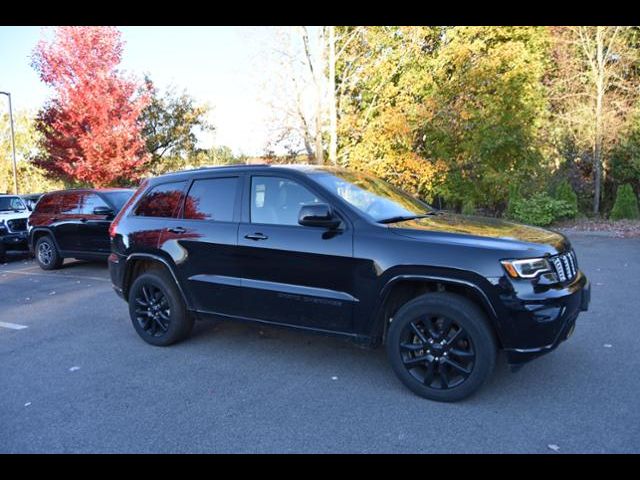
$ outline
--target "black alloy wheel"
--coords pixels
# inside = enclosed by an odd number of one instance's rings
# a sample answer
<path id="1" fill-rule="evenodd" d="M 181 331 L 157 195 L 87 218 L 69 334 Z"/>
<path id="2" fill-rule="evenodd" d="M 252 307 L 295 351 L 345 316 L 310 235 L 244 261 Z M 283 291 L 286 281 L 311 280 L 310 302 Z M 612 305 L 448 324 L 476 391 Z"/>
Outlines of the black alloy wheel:
<path id="1" fill-rule="evenodd" d="M 470 375 L 474 367 L 475 353 L 472 341 L 463 327 L 449 317 L 429 315 L 411 322 L 403 329 L 400 346 L 404 366 L 411 375 L 426 386 L 431 388 L 442 389 L 453 388 L 463 383 Z"/>
<path id="2" fill-rule="evenodd" d="M 187 310 L 185 303 L 176 282 L 169 272 L 160 267 L 144 272 L 135 279 L 128 293 L 129 311 L 131 320 L 135 330 L 142 339 L 148 343 L 158 346 L 167 346 L 177 342 L 187 337 L 193 328 L 194 320 Z"/>
<path id="3" fill-rule="evenodd" d="M 446 292 L 432 292 L 416 297 L 398 309 L 391 321 L 385 341 L 389 360 L 396 375 L 413 392 L 425 398 L 438 401 L 451 402 L 466 398 L 480 388 L 493 371 L 497 354 L 497 342 L 493 331 L 482 309 L 469 299 L 457 294 Z"/>
<path id="4" fill-rule="evenodd" d="M 136 311 L 136 319 L 141 329 L 151 336 L 160 336 L 168 331 L 171 318 L 171 312 L 168 299 L 159 287 L 152 284 L 145 284 L 139 289 L 135 299 L 137 306 Z"/>

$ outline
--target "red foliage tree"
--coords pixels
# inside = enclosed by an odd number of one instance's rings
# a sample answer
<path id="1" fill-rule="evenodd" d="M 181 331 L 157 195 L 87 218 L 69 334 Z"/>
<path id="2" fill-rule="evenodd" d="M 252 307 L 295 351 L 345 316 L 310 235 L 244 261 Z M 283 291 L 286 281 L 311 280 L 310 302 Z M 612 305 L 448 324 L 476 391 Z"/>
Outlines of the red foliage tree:
<path id="1" fill-rule="evenodd" d="M 148 156 L 141 133 L 140 113 L 149 102 L 148 96 L 134 79 L 125 77 L 117 68 L 121 59 L 123 45 L 119 31 L 113 27 L 70 27 L 56 27 L 51 43 L 41 39 L 35 48 L 32 65 L 39 73 L 42 80 L 54 89 L 54 95 L 38 115 L 37 128 L 43 133 L 43 145 L 46 156 L 36 159 L 36 163 L 54 175 L 68 181 L 103 186 L 131 183 L 139 179 Z"/>

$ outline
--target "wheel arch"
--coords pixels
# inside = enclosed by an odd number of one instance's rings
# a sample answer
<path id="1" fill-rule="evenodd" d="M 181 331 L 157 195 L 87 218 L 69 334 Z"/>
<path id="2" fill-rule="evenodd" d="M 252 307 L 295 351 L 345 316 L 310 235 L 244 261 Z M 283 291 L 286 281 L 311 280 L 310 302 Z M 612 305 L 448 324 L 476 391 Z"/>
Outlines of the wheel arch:
<path id="1" fill-rule="evenodd" d="M 31 231 L 29 235 L 30 239 L 30 244 L 33 251 L 35 251 L 35 247 L 38 240 L 44 236 L 50 236 L 52 239 L 58 252 L 61 253 L 61 251 L 55 235 L 51 229 L 44 227 L 34 227 Z"/>
<path id="2" fill-rule="evenodd" d="M 398 309 L 407 302 L 425 293 L 444 291 L 457 294 L 470 300 L 480 307 L 489 321 L 489 325 L 494 332 L 498 345 L 502 347 L 502 341 L 497 312 L 487 293 L 478 285 L 471 281 L 451 276 L 420 274 L 399 274 L 389 279 L 384 285 L 380 293 L 381 301 L 374 315 L 373 337 L 383 344 L 385 343 L 390 320 Z"/>
<path id="3" fill-rule="evenodd" d="M 184 302 L 189 310 L 190 304 L 181 285 L 170 261 L 158 255 L 147 253 L 135 253 L 130 255 L 126 259 L 125 268 L 123 278 L 122 291 L 125 299 L 128 300 L 129 291 L 131 286 L 136 278 L 143 273 L 155 269 L 160 269 L 168 272 L 173 279 Z"/>

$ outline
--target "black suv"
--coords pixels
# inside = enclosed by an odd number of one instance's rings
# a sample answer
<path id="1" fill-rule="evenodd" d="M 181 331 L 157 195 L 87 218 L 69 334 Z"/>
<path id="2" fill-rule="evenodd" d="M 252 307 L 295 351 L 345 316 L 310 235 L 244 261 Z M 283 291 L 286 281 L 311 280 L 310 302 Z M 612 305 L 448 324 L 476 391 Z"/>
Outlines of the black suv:
<path id="1" fill-rule="evenodd" d="M 498 349 L 505 351 L 510 364 L 515 367 L 549 351 L 571 335 L 578 313 L 587 309 L 591 291 L 568 240 L 559 233 L 488 218 L 471 217 L 440 212 L 377 178 L 341 169 L 304 166 L 249 166 L 209 168 L 175 173 L 145 181 L 112 224 L 109 264 L 113 287 L 128 303 L 133 327 L 147 343 L 165 346 L 187 337 L 196 318 L 214 317 L 259 322 L 342 336 L 370 345 L 385 344 L 391 365 L 401 381 L 418 395 L 443 402 L 463 399 L 481 386 L 493 370 Z"/>
<path id="2" fill-rule="evenodd" d="M 89 260 L 106 260 L 110 252 L 109 227 L 115 216 L 134 192 L 130 189 L 81 189 L 51 192 L 44 195 L 39 199 L 28 220 L 29 236 L 29 249 L 35 256 L 38 263 L 42 269 L 49 270 L 59 268 L 67 257 Z"/>

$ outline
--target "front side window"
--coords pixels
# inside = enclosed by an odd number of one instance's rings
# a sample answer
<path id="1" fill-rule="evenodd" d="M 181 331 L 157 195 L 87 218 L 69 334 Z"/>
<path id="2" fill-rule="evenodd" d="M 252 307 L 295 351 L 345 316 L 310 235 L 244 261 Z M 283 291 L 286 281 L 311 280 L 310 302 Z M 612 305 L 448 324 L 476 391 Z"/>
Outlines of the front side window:
<path id="1" fill-rule="evenodd" d="M 316 173 L 309 176 L 324 187 L 342 198 L 347 202 L 377 222 L 398 218 L 408 218 L 430 214 L 433 210 L 426 204 L 378 178 L 356 172 L 341 170 Z"/>
<path id="2" fill-rule="evenodd" d="M 256 176 L 251 179 L 251 223 L 286 225 L 298 225 L 298 215 L 302 205 L 312 203 L 319 203 L 320 199 L 306 188 L 295 182 L 286 178 Z"/>
<path id="3" fill-rule="evenodd" d="M 99 207 L 109 207 L 97 194 L 93 193 L 87 193 L 82 196 L 80 203 L 79 210 L 80 214 L 88 215 L 92 215 L 94 208 Z"/>
<path id="4" fill-rule="evenodd" d="M 0 197 L 0 211 L 18 211 L 25 210 L 26 207 L 21 198 L 16 196 L 12 196 L 8 197 Z"/>
<path id="5" fill-rule="evenodd" d="M 183 196 L 183 191 L 186 185 L 186 181 L 180 182 L 173 182 L 160 185 L 152 188 L 139 202 L 135 210 L 134 215 L 139 216 L 172 218 L 177 215 Z"/>
<path id="6" fill-rule="evenodd" d="M 116 191 L 109 191 L 102 193 L 112 204 L 115 208 L 118 213 L 129 199 L 130 199 L 134 192 L 131 190 L 120 190 Z"/>
<path id="7" fill-rule="evenodd" d="M 237 176 L 232 178 L 216 178 L 195 180 L 190 188 L 187 196 L 185 202 L 183 217 L 187 219 L 210 220 L 215 221 L 232 221 L 233 217 L 238 180 Z"/>

